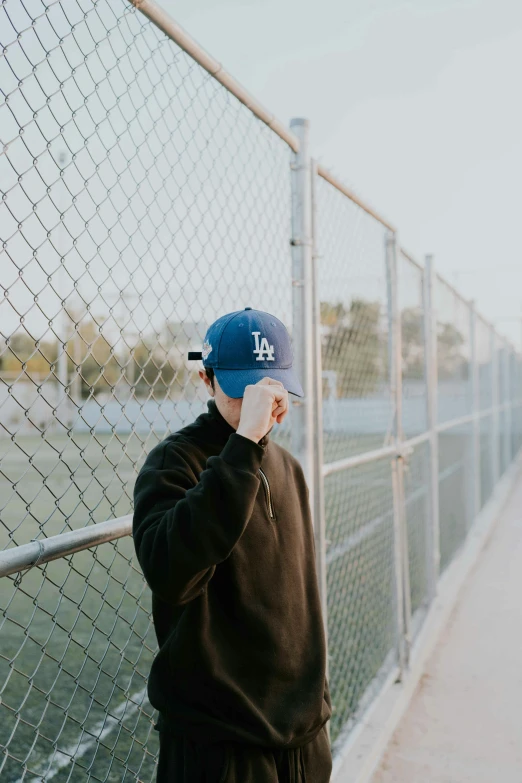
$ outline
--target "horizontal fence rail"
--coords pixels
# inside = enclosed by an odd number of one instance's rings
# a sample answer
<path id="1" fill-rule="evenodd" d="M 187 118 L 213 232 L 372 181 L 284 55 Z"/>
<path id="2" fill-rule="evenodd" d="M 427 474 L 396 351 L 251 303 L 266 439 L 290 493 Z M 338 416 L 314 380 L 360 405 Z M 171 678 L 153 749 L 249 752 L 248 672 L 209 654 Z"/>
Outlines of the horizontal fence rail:
<path id="1" fill-rule="evenodd" d="M 132 514 L 123 517 L 65 533 L 46 539 L 38 539 L 31 543 L 0 551 L 0 576 L 7 576 L 24 570 L 28 568 L 43 564 L 102 544 L 132 534 Z"/>
<path id="2" fill-rule="evenodd" d="M 307 121 L 297 117 L 287 129 L 152 0 L 60 4 L 9 0 L 1 9 L 0 122 L 3 150 L 0 160 L 3 297 L 0 301 L 0 483 L 0 629 L 0 775 L 2 780 L 155 780 L 158 750 L 156 716 L 147 699 L 147 678 L 157 650 L 149 590 L 137 562 L 131 534 L 134 480 L 150 449 L 205 411 L 208 393 L 187 351 L 200 349 L 208 324 L 224 313 L 248 306 L 272 312 L 286 324 L 293 342 L 296 369 L 305 391 L 270 437 L 301 461 L 310 492 L 319 585 L 325 624 L 333 718 L 327 724 L 334 757 L 351 738 L 367 707 L 397 679 L 407 680 L 410 650 L 432 605 L 440 576 L 463 548 L 476 520 L 522 447 L 522 357 L 470 303 L 436 273 L 431 256 L 420 263 L 402 248 L 398 230 L 309 154 Z"/>

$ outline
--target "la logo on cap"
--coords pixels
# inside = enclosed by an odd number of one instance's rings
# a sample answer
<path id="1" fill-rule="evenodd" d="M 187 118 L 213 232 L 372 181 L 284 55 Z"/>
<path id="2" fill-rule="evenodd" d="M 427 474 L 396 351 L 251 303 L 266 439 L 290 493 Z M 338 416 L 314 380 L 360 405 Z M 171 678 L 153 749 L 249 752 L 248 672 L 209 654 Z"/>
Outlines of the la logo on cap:
<path id="1" fill-rule="evenodd" d="M 252 334 L 255 338 L 255 342 L 256 346 L 252 353 L 257 354 L 256 361 L 264 361 L 262 360 L 270 361 L 275 361 L 274 352 L 274 346 L 269 344 L 267 338 L 263 337 L 260 345 L 259 340 L 259 335 L 262 334 L 258 331 L 252 332 Z"/>

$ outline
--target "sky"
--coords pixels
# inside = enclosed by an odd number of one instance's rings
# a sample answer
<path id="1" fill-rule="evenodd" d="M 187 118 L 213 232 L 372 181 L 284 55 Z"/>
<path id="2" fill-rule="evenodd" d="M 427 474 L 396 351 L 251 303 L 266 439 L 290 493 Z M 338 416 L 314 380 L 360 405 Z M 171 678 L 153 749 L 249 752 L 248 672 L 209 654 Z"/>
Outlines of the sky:
<path id="1" fill-rule="evenodd" d="M 437 271 L 468 298 L 476 301 L 477 309 L 520 347 L 522 339 L 522 241 L 520 225 L 522 164 L 522 105 L 520 100 L 522 65 L 522 4 L 516 0 L 352 0 L 348 3 L 337 0 L 257 0 L 199 0 L 162 0 L 163 7 L 217 60 L 285 124 L 298 115 L 310 119 L 312 154 L 399 229 L 399 243 L 421 262 L 427 252 L 434 255 Z"/>

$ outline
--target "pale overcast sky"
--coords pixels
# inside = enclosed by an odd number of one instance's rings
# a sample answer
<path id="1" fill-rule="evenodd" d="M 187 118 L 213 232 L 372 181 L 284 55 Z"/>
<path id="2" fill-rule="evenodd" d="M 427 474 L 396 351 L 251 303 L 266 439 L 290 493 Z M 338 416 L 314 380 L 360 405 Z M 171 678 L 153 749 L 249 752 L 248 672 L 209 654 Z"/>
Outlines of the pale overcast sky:
<path id="1" fill-rule="evenodd" d="M 308 0 L 198 0 L 161 0 L 162 4 L 189 33 L 286 124 L 294 116 L 307 116 L 311 122 L 312 153 L 399 228 L 401 244 L 420 260 L 427 251 L 435 255 L 438 271 L 470 298 L 475 298 L 480 311 L 520 345 L 521 324 L 499 319 L 522 315 L 522 240 L 521 223 L 522 127 L 521 88 L 522 60 L 522 3 L 518 0 L 364 0 L 312 2 Z"/>

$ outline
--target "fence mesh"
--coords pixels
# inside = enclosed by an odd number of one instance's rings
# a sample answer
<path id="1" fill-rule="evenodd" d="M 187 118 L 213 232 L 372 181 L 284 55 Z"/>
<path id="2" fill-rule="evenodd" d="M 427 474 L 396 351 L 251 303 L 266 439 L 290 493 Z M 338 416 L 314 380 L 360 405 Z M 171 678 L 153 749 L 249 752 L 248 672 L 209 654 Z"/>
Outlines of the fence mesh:
<path id="1" fill-rule="evenodd" d="M 0 10 L 2 35 L 0 128 L 2 137 L 0 226 L 4 296 L 0 301 L 2 459 L 0 549 L 131 513 L 133 480 L 147 453 L 159 440 L 195 418 L 207 405 L 197 364 L 186 361 L 188 349 L 199 350 L 208 324 L 224 312 L 249 307 L 268 309 L 292 330 L 289 147 L 144 17 L 122 0 L 61 4 L 12 0 Z M 133 557 L 130 538 L 41 567 L 25 575 L 20 584 L 11 578 L 2 580 L 1 720 L 2 780 L 25 778 L 115 780 L 152 779 L 156 744 L 144 688 L 155 646 L 151 632 L 150 597 Z M 290 444 L 291 415 L 273 438 Z"/>
<path id="2" fill-rule="evenodd" d="M 499 474 L 502 475 L 507 469 L 512 459 L 511 448 L 511 406 L 509 382 L 510 356 L 510 347 L 505 340 L 498 347 L 497 353 L 498 359 L 498 383 L 499 395 L 498 400 L 500 409 L 499 410 Z"/>
<path id="3" fill-rule="evenodd" d="M 65 11 L 61 4 L 32 4 L 30 25 L 24 5 L 15 0 L 3 9 L 4 55 L 0 62 L 5 101 L 0 108 L 4 150 L 1 166 L 4 195 L 0 210 L 0 227 L 4 250 L 3 281 L 7 294 L 0 303 L 2 378 L 0 404 L 5 440 L 5 477 L 18 491 L 4 494 L 2 546 L 19 543 L 42 532 L 47 536 L 130 512 L 132 481 L 138 462 L 169 430 L 176 429 L 199 413 L 206 402 L 196 365 L 186 360 L 187 349 L 200 347 L 208 323 L 240 303 L 260 307 L 270 295 L 271 311 L 291 328 L 289 149 L 230 94 L 126 2 L 72 3 Z"/>
<path id="4" fill-rule="evenodd" d="M 324 461 L 328 463 L 381 447 L 392 439 L 395 407 L 390 388 L 390 293 L 387 282 L 386 242 L 387 232 L 382 225 L 324 179 L 316 177 L 314 182 L 315 236 L 317 259 L 318 297 L 320 302 L 323 386 L 323 427 Z M 329 475 L 325 482 L 325 502 L 327 547 L 328 621 L 331 693 L 334 710 L 330 730 L 333 747 L 341 743 L 367 702 L 377 691 L 396 662 L 395 588 L 393 514 L 391 467 L 387 460 Z"/>
<path id="5" fill-rule="evenodd" d="M 427 607 L 428 597 L 428 560 L 431 550 L 429 545 L 430 511 L 429 479 L 430 475 L 430 456 L 428 444 L 422 443 L 414 449 L 412 454 L 408 457 L 405 467 L 405 503 L 407 530 L 408 561 L 410 589 L 411 611 L 413 616 L 420 609 L 423 613 Z M 417 622 L 416 629 L 421 626 Z"/>
<path id="6" fill-rule="evenodd" d="M 471 478 L 473 442 L 471 424 L 460 424 L 439 434 L 439 515 L 440 537 L 440 568 L 442 572 L 449 564 L 463 543 L 472 521 L 472 495 L 473 487 Z"/>
<path id="7" fill-rule="evenodd" d="M 325 480 L 326 531 L 329 543 L 326 557 L 328 590 L 328 622 L 331 690 L 334 710 L 331 721 L 331 740 L 340 742 L 343 736 L 353 725 L 362 707 L 377 691 L 396 662 L 396 637 L 393 544 L 393 508 L 390 460 L 383 460 L 328 476 Z"/>
<path id="8" fill-rule="evenodd" d="M 510 395 L 512 407 L 511 410 L 512 415 L 511 424 L 512 450 L 513 456 L 517 454 L 522 444 L 522 391 L 522 362 L 520 356 L 512 352 L 511 358 L 510 379 Z"/>
<path id="9" fill-rule="evenodd" d="M 294 341 L 291 242 L 291 152 L 284 142 L 125 0 L 75 0 L 71 3 L 11 0 L 0 8 L 0 88 L 1 180 L 0 226 L 3 297 L 0 301 L 0 550 L 132 513 L 133 481 L 147 454 L 161 440 L 205 411 L 208 396 L 196 364 L 187 362 L 187 350 L 199 350 L 208 325 L 222 314 L 248 306 L 269 311 L 286 323 Z M 156 648 L 149 594 L 128 536 L 0 580 L 0 733 L 2 781 L 46 780 L 153 781 L 158 748 L 153 712 L 146 698 L 146 683 Z M 383 224 L 322 178 L 313 178 L 323 397 L 324 454 L 317 455 L 321 465 L 366 454 L 394 442 L 396 404 L 390 383 L 392 302 Z M 332 745 L 338 748 L 397 665 L 401 632 L 397 602 L 396 524 L 390 458 L 385 456 L 331 473 L 324 480 Z M 438 434 L 439 520 L 442 571 L 454 559 L 473 521 L 473 432 L 478 427 L 480 502 L 482 507 L 522 445 L 522 361 L 479 317 L 475 337 L 480 415 L 473 420 L 470 307 L 439 277 L 432 292 L 436 311 L 439 422 L 451 425 Z M 396 281 L 402 350 L 402 422 L 405 438 L 426 434 L 428 389 L 426 384 L 424 270 L 402 252 L 398 252 Z M 404 501 L 406 550 L 412 614 L 421 618 L 427 607 L 431 560 L 430 445 L 419 440 L 405 461 Z M 291 447 L 292 410 L 271 437 L 282 446 Z"/>
<path id="10" fill-rule="evenodd" d="M 481 410 L 486 409 L 491 409 L 493 402 L 493 330 L 484 320 L 477 316 L 475 330 L 476 358 L 478 367 L 479 401 L 479 406 Z"/>
<path id="11" fill-rule="evenodd" d="M 318 286 L 318 296 L 320 301 L 324 414 L 323 418 L 325 461 L 329 462 L 380 447 L 390 438 L 394 414 L 389 387 L 389 315 L 385 257 L 385 228 L 324 179 L 316 177 L 314 182 L 316 213 L 315 220 Z"/>
<path id="12" fill-rule="evenodd" d="M 142 575 L 134 560 L 132 539 L 124 538 L 44 565 L 25 573 L 19 585 L 13 578 L 3 578 L 0 593 L 2 647 L 0 657 L 1 705 L 0 744 L 6 751 L 0 764 L 0 776 L 4 781 L 36 780 L 72 781 L 80 780 L 105 781 L 154 780 L 158 744 L 152 721 L 153 713 L 146 696 L 146 682 L 156 647 L 156 641 L 150 617 L 150 599 Z"/>
<path id="13" fill-rule="evenodd" d="M 493 449 L 493 419 L 490 414 L 489 416 L 483 416 L 480 420 L 480 496 L 481 509 L 482 509 L 491 496 L 495 483 L 494 472 Z"/>
<path id="14" fill-rule="evenodd" d="M 437 336 L 438 407 L 438 417 L 440 423 L 456 419 L 471 413 L 473 409 L 470 363 L 471 355 L 470 333 L 471 315 L 469 305 L 446 283 L 436 276 L 434 295 L 434 309 L 436 314 Z"/>
<path id="15" fill-rule="evenodd" d="M 427 396 L 425 366 L 425 338 L 423 289 L 424 279 L 423 269 L 402 252 L 398 255 L 397 276 L 397 287 L 398 305 L 401 321 L 402 385 L 402 422 L 403 432 L 406 437 L 414 437 L 426 431 L 427 427 Z"/>

